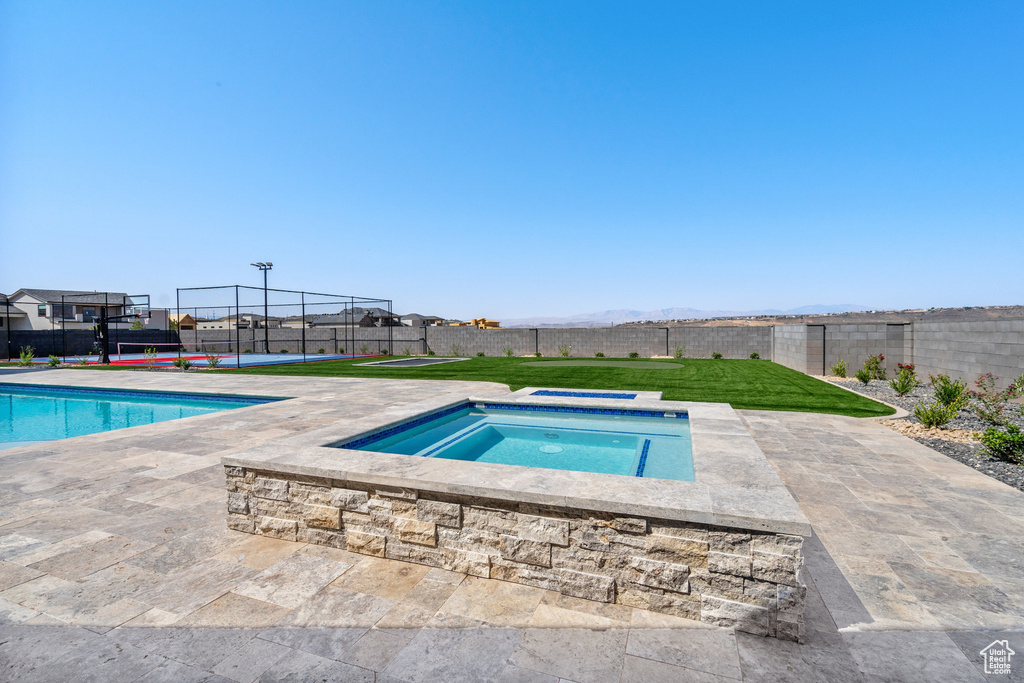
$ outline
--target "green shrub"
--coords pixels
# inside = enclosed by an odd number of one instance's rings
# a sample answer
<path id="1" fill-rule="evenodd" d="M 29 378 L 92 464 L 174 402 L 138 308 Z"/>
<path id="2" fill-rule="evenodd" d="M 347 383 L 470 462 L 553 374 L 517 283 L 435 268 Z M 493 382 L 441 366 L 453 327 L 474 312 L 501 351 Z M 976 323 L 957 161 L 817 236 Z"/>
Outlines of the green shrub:
<path id="1" fill-rule="evenodd" d="M 722 359 L 723 355 L 720 353 L 716 351 L 711 354 L 711 358 L 714 359 Z"/>
<path id="2" fill-rule="evenodd" d="M 914 409 L 913 413 L 922 424 L 926 427 L 941 427 L 947 424 L 956 417 L 961 406 L 959 403 L 948 406 L 937 400 L 929 405 L 920 402 Z"/>
<path id="3" fill-rule="evenodd" d="M 20 348 L 19 366 L 32 366 L 35 357 L 34 352 L 34 348 L 31 346 L 24 346 Z"/>
<path id="4" fill-rule="evenodd" d="M 464 349 L 462 345 L 458 343 L 453 343 L 450 348 L 450 356 L 460 357 L 464 355 Z"/>
<path id="5" fill-rule="evenodd" d="M 1024 434 L 1018 426 L 1013 424 L 1008 424 L 1003 431 L 993 427 L 988 428 L 984 433 L 977 435 L 983 446 L 984 452 L 993 458 L 1020 465 L 1024 465 Z"/>
<path id="6" fill-rule="evenodd" d="M 673 349 L 673 356 L 678 359 L 683 357 L 686 349 L 685 345 L 680 346 L 676 345 Z"/>
<path id="7" fill-rule="evenodd" d="M 760 356 L 758 352 L 753 352 L 749 355 L 749 359 L 753 359 L 755 360 L 760 359 Z"/>
<path id="8" fill-rule="evenodd" d="M 595 355 L 595 357 L 600 358 L 604 358 L 605 356 L 606 355 L 602 352 L 596 352 Z"/>
<path id="9" fill-rule="evenodd" d="M 186 357 L 179 357 L 174 360 L 173 363 L 174 366 L 186 371 L 192 367 L 192 362 Z"/>
<path id="10" fill-rule="evenodd" d="M 410 356 L 411 354 L 411 349 L 409 346 L 405 346 L 402 351 L 402 355 L 406 356 Z"/>
<path id="11" fill-rule="evenodd" d="M 896 392 L 899 397 L 904 396 L 915 389 L 920 383 L 914 374 L 912 369 L 901 369 L 894 378 L 890 379 L 888 383 L 891 388 Z"/>
<path id="12" fill-rule="evenodd" d="M 868 356 L 865 362 L 863 369 L 869 373 L 872 379 L 886 380 L 886 371 L 884 365 L 884 355 L 879 354 L 876 356 Z"/>
<path id="13" fill-rule="evenodd" d="M 504 347 L 502 350 L 503 355 L 506 357 L 513 357 L 514 354 L 514 350 L 510 347 Z"/>
<path id="14" fill-rule="evenodd" d="M 319 348 L 317 352 L 319 354 L 325 354 L 325 349 L 323 348 Z"/>
<path id="15" fill-rule="evenodd" d="M 831 373 L 835 376 L 843 378 L 847 377 L 847 370 L 848 370 L 846 361 L 843 359 L 838 359 L 830 368 Z"/>
<path id="16" fill-rule="evenodd" d="M 630 352 L 628 355 L 629 358 L 639 358 L 639 353 L 634 351 L 635 352 Z"/>
<path id="17" fill-rule="evenodd" d="M 285 349 L 281 349 L 280 352 L 281 354 L 285 354 L 289 352 Z"/>
<path id="18" fill-rule="evenodd" d="M 49 367 L 57 367 L 60 363 L 60 358 L 54 355 L 49 355 L 47 363 Z"/>
<path id="19" fill-rule="evenodd" d="M 361 355 L 367 355 L 370 348 L 368 344 L 365 343 L 360 346 L 359 350 Z"/>
<path id="20" fill-rule="evenodd" d="M 86 366 L 89 362 L 89 358 L 86 356 L 83 356 L 76 358 L 76 363 L 81 366 Z"/>
<path id="21" fill-rule="evenodd" d="M 929 379 L 933 389 L 936 400 L 940 401 L 945 405 L 950 405 L 961 400 L 966 391 L 966 383 L 960 379 L 952 380 L 948 375 L 942 374 L 932 376 L 930 374 Z"/>
<path id="22" fill-rule="evenodd" d="M 390 351 L 386 348 L 380 350 L 380 355 L 386 356 L 390 356 Z"/>
<path id="23" fill-rule="evenodd" d="M 428 350 L 427 355 L 430 356 L 434 356 L 436 355 L 435 351 L 431 350 Z"/>
<path id="24" fill-rule="evenodd" d="M 485 353 L 481 351 L 479 352 L 477 352 L 476 356 L 479 357 L 484 357 L 485 355 Z"/>
<path id="25" fill-rule="evenodd" d="M 872 373 L 866 368 L 861 368 L 855 373 L 855 377 L 864 384 L 868 384 L 873 378 Z"/>
<path id="26" fill-rule="evenodd" d="M 207 368 L 211 369 L 215 369 L 220 365 L 221 359 L 217 356 L 213 354 L 206 354 Z"/>
<path id="27" fill-rule="evenodd" d="M 146 361 L 147 365 L 153 365 L 157 359 L 158 353 L 155 347 L 145 347 L 143 354 Z"/>
<path id="28" fill-rule="evenodd" d="M 1016 387 L 1012 384 L 1006 389 L 1002 390 L 996 389 L 996 382 L 999 378 L 994 376 L 990 373 L 986 373 L 978 377 L 975 383 L 977 389 L 969 392 L 972 399 L 971 409 L 979 419 L 994 426 L 1005 424 L 1006 420 L 1004 413 L 1008 400 L 1017 395 Z"/>
<path id="29" fill-rule="evenodd" d="M 566 344 L 558 345 L 558 351 L 560 356 L 565 357 L 569 357 L 571 350 L 571 346 Z"/>
<path id="30" fill-rule="evenodd" d="M 542 357 L 542 353 L 538 351 L 534 353 L 535 357 Z"/>

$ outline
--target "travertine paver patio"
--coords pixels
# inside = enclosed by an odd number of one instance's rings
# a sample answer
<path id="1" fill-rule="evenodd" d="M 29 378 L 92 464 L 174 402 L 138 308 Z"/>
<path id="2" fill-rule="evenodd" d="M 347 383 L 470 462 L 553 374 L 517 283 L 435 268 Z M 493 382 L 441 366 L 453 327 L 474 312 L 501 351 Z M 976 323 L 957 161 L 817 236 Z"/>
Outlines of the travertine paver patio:
<path id="1" fill-rule="evenodd" d="M 994 629 L 1024 629 L 1024 495 L 869 421 L 808 414 L 744 412 L 746 424 L 802 506 L 818 534 L 806 544 L 809 580 L 808 639 L 803 645 L 756 637 L 617 605 L 586 602 L 542 590 L 324 548 L 227 531 L 220 456 L 345 417 L 466 388 L 470 383 L 121 373 L 63 370 L 11 375 L 1 380 L 300 396 L 272 406 L 274 420 L 253 419 L 250 408 L 0 452 L 0 680 L 200 681 L 205 680 L 471 681 L 902 680 L 982 681 L 980 650 L 998 636 L 1024 654 L 1024 633 Z M 506 392 L 502 386 L 472 384 L 473 393 Z"/>

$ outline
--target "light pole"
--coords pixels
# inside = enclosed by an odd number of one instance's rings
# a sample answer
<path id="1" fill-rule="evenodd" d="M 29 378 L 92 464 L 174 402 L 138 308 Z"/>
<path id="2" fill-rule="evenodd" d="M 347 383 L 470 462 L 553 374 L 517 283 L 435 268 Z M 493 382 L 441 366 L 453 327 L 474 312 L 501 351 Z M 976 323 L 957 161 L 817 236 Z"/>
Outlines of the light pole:
<path id="1" fill-rule="evenodd" d="M 269 354 L 269 325 L 268 302 L 268 295 L 267 272 L 273 268 L 272 262 L 258 262 L 249 264 L 263 272 L 264 278 L 264 289 L 265 311 L 264 318 L 265 340 L 265 353 Z M 238 312 L 236 309 L 236 326 L 239 322 L 238 317 Z"/>

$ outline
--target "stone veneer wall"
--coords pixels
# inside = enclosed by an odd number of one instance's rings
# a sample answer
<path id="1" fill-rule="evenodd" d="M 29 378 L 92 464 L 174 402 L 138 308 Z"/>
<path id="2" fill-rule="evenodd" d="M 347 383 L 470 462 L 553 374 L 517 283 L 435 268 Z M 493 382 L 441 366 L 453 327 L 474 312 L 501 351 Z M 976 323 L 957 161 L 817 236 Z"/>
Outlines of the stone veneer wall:
<path id="1" fill-rule="evenodd" d="M 520 583 L 586 599 L 633 606 L 757 634 L 802 642 L 805 587 L 800 580 L 802 537 L 795 536 L 528 504 L 406 489 L 395 489 L 227 466 L 229 528 L 239 531 L 347 549 L 354 552 L 429 565 L 476 576 Z"/>

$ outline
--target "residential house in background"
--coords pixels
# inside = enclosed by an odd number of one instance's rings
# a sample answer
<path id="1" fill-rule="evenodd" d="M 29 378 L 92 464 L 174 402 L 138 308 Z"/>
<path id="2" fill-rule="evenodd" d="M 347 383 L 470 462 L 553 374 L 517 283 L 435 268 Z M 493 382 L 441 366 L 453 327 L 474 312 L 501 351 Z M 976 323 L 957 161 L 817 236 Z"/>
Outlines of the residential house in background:
<path id="1" fill-rule="evenodd" d="M 20 289 L 9 296 L 4 308 L 11 308 L 10 325 L 12 330 L 91 329 L 95 324 L 103 308 L 109 316 L 120 316 L 133 305 L 131 299 L 126 293 L 73 290 L 27 289 Z M 149 318 L 141 321 L 146 329 L 168 329 L 169 312 L 164 309 L 151 309 Z M 134 322 L 130 320 L 110 322 L 111 327 L 129 329 Z M 20 311 L 23 315 L 14 314 L 15 310 Z"/>
<path id="2" fill-rule="evenodd" d="M 400 317 L 400 321 L 403 326 L 417 327 L 434 326 L 441 326 L 445 322 L 443 318 L 436 316 L 423 315 L 415 313 L 411 313 Z"/>

